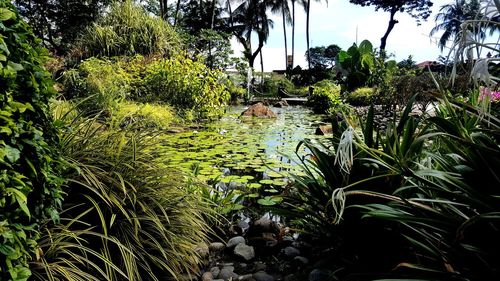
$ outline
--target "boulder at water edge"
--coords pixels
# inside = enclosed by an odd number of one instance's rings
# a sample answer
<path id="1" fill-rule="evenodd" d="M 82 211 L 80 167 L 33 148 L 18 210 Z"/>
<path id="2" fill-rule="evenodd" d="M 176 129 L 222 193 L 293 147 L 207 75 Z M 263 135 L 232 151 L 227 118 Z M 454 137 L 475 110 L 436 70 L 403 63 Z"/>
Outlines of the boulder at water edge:
<path id="1" fill-rule="evenodd" d="M 261 102 L 258 102 L 247 109 L 240 115 L 243 117 L 250 117 L 269 118 L 275 118 L 277 117 L 275 113 Z"/>

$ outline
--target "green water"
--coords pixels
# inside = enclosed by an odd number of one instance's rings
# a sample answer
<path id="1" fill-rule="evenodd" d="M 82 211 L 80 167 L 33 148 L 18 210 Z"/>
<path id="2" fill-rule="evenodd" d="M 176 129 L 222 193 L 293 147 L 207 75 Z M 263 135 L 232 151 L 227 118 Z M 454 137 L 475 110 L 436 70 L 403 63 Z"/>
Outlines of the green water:
<path id="1" fill-rule="evenodd" d="M 167 156 L 167 166 L 189 173 L 195 173 L 198 179 L 212 184 L 219 183 L 236 186 L 245 186 L 249 188 L 267 187 L 269 190 L 278 192 L 279 187 L 286 185 L 289 171 L 300 172 L 294 169 L 298 166 L 294 162 L 298 160 L 295 151 L 298 143 L 305 138 L 312 138 L 317 139 L 322 137 L 314 135 L 316 128 L 323 123 L 324 116 L 314 114 L 307 108 L 300 106 L 291 106 L 283 108 L 270 108 L 279 116 L 273 119 L 251 118 L 237 118 L 245 108 L 241 106 L 230 107 L 223 118 L 215 122 L 208 124 L 201 129 L 190 129 L 184 132 L 165 135 L 162 141 L 161 153 Z M 308 153 L 301 149 L 298 155 L 304 155 Z"/>

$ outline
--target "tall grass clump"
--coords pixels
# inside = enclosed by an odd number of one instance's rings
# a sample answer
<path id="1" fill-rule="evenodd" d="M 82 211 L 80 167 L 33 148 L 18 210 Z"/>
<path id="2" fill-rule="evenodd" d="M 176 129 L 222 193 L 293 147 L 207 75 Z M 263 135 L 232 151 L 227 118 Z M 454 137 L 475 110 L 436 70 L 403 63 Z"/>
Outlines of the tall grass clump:
<path id="1" fill-rule="evenodd" d="M 177 52 L 181 49 L 181 39 L 169 23 L 158 17 L 151 16 L 145 11 L 143 7 L 129 0 L 120 3 L 119 0 L 110 6 L 110 10 L 94 23 L 83 31 L 77 42 L 72 55 L 77 57 L 84 58 L 95 56 L 130 56 L 138 54 L 168 56 Z"/>
<path id="2" fill-rule="evenodd" d="M 63 204 L 60 224 L 46 226 L 42 238 L 40 259 L 32 263 L 35 280 L 165 280 L 178 279 L 183 274 L 195 274 L 201 259 L 195 251 L 196 246 L 206 242 L 209 229 L 204 220 L 205 215 L 212 214 L 206 203 L 191 193 L 187 181 L 177 172 L 165 168 L 161 156 L 155 153 L 155 135 L 147 130 L 133 131 L 122 129 L 112 129 L 98 122 L 98 117 L 91 119 L 81 119 L 77 117 L 64 122 L 69 125 L 63 130 L 61 138 L 62 156 L 72 169 L 65 175 L 69 182 L 66 188 L 67 196 Z"/>

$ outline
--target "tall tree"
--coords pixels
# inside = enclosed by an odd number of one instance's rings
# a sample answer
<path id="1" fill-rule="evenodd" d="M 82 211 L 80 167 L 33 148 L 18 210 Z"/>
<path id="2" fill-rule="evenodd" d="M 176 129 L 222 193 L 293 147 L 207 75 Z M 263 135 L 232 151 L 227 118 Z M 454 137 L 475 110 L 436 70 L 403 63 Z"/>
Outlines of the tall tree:
<path id="1" fill-rule="evenodd" d="M 273 25 L 273 21 L 267 17 L 267 3 L 263 0 L 247 0 L 239 5 L 234 11 L 232 17 L 233 22 L 232 31 L 238 41 L 242 44 L 244 49 L 243 53 L 248 62 L 250 67 L 253 68 L 255 59 L 260 52 L 269 35 L 269 31 Z M 254 32 L 257 33 L 258 43 L 257 49 L 253 50 L 251 41 L 251 37 Z"/>
<path id="2" fill-rule="evenodd" d="M 304 6 L 306 14 L 306 40 L 307 50 L 311 49 L 310 48 L 310 12 L 311 0 L 301 0 L 301 4 Z M 309 53 L 306 53 L 308 57 L 307 56 L 308 65 L 309 70 L 311 67 Z M 322 1 L 320 0 L 316 0 L 317 2 Z M 325 1 L 328 2 L 327 0 Z"/>
<path id="3" fill-rule="evenodd" d="M 438 44 L 441 50 L 441 52 L 450 40 L 455 40 L 456 36 L 462 29 L 461 25 L 467 20 L 472 20 L 477 18 L 481 18 L 480 9 L 480 4 L 478 0 L 457 0 L 453 3 L 443 5 L 440 9 L 439 13 L 435 16 L 436 25 L 430 32 L 431 36 L 440 31 L 444 31 L 439 40 Z M 474 33 L 484 32 L 478 28 L 477 30 L 469 30 Z"/>
<path id="4" fill-rule="evenodd" d="M 159 0 L 160 2 L 160 16 L 166 21 L 168 21 L 168 0 Z"/>
<path id="5" fill-rule="evenodd" d="M 292 53 L 291 66 L 292 70 L 294 66 L 294 62 L 295 40 L 295 1 L 297 0 L 291 0 L 292 8 Z"/>
<path id="6" fill-rule="evenodd" d="M 322 46 L 320 47 L 314 47 L 306 51 L 306 56 L 310 61 L 312 68 L 327 69 L 331 69 L 335 65 L 335 61 L 341 49 L 338 45 L 333 44 L 326 47 Z"/>
<path id="7" fill-rule="evenodd" d="M 280 13 L 282 17 L 283 32 L 284 36 L 285 58 L 285 68 L 287 67 L 288 57 L 288 47 L 287 40 L 286 25 L 291 23 L 292 19 L 289 6 L 288 4 L 288 0 L 271 0 L 269 6 L 270 4 L 271 11 L 274 13 Z"/>
<path id="8" fill-rule="evenodd" d="M 433 5 L 432 1 L 428 0 L 350 0 L 350 2 L 357 5 L 366 6 L 375 6 L 375 11 L 382 10 L 390 13 L 390 18 L 387 30 L 381 39 L 380 50 L 385 50 L 386 46 L 387 39 L 390 33 L 398 22 L 395 18 L 397 12 L 403 12 L 408 14 L 417 20 L 417 24 L 420 24 L 420 21 L 425 20 L 429 17 L 431 13 L 430 9 Z"/>

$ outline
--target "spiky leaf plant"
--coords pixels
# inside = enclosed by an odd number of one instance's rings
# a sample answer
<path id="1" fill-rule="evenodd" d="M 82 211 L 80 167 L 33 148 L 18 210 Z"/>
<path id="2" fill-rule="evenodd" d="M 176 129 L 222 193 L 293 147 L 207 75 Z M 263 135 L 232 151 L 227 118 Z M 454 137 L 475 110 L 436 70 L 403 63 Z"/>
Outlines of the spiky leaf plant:
<path id="1" fill-rule="evenodd" d="M 500 166 L 500 149 L 498 145 L 500 130 L 499 118 L 481 111 L 477 103 L 463 104 L 442 99 L 434 117 L 425 116 L 417 118 L 410 116 L 410 103 L 399 121 L 393 125 L 374 142 L 369 129 L 372 120 L 367 120 L 361 133 L 355 133 L 352 165 L 348 173 L 342 172 L 340 166 L 335 163 L 335 155 L 341 152 L 339 133 L 334 136 L 332 149 L 306 142 L 313 156 L 304 166 L 306 176 L 297 178 L 296 183 L 285 200 L 285 212 L 301 227 L 331 247 L 333 257 L 330 266 L 335 269 L 342 268 L 337 274 L 342 280 L 362 278 L 418 278 L 432 280 L 494 280 L 500 278 L 496 262 L 499 258 L 500 246 L 498 239 L 500 228 L 499 179 L 497 171 Z"/>
<path id="2" fill-rule="evenodd" d="M 132 132 L 127 130 L 113 130 L 98 122 L 94 119 L 74 119 L 63 133 L 62 140 L 62 155 L 74 169 L 72 174 L 66 175 L 70 180 L 60 225 L 48 226 L 44 233 L 43 254 L 38 262 L 34 263 L 33 268 L 37 270 L 34 275 L 39 280 L 166 280 L 177 279 L 184 273 L 195 274 L 201 259 L 195 251 L 196 246 L 206 242 L 208 229 L 203 216 L 211 213 L 210 208 L 197 197 L 187 191 L 186 184 L 182 176 L 170 170 L 163 168 L 161 157 L 155 153 L 155 136 L 146 130 Z"/>

